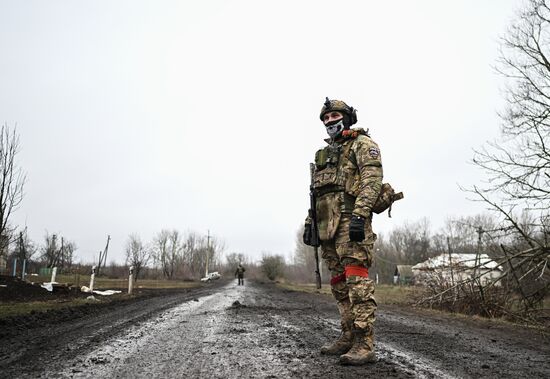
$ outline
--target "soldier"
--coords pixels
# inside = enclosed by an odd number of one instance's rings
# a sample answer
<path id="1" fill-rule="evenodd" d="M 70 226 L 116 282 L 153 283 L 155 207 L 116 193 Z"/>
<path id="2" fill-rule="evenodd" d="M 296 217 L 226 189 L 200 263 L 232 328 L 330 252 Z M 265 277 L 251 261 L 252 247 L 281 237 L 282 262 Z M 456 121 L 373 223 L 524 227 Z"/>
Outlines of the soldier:
<path id="1" fill-rule="evenodd" d="M 377 305 L 374 296 L 374 282 L 368 278 L 368 269 L 373 262 L 373 247 L 376 237 L 372 230 L 372 208 L 380 193 L 382 185 L 382 166 L 379 148 L 363 128 L 349 129 L 357 120 L 356 110 L 340 100 L 331 100 L 327 98 L 319 116 L 329 136 L 326 146 L 318 151 L 315 156 L 315 170 L 313 174 L 313 185 L 316 201 L 317 223 L 322 255 L 332 275 L 330 282 L 333 295 L 336 299 L 341 319 L 341 335 L 337 340 L 322 347 L 321 354 L 340 355 L 340 363 L 350 365 L 361 365 L 376 361 L 373 340 L 373 329 Z M 311 242 L 308 217 L 304 234 L 304 243 Z"/>
<path id="2" fill-rule="evenodd" d="M 244 272 L 246 271 L 244 267 L 243 267 L 241 263 L 239 263 L 237 268 L 235 272 L 235 277 L 238 277 L 238 285 L 244 285 Z"/>

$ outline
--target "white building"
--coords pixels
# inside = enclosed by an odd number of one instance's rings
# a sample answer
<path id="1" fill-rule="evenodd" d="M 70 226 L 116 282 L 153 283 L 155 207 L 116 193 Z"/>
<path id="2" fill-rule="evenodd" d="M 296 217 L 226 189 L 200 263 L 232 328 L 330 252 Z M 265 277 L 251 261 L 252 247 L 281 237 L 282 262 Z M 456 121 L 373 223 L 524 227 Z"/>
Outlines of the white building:
<path id="1" fill-rule="evenodd" d="M 503 270 L 496 262 L 489 258 L 487 254 L 452 254 L 450 255 L 445 253 L 417 264 L 412 267 L 414 278 L 416 284 L 443 283 L 452 285 L 478 277 L 481 284 L 485 285 L 496 281 L 501 277 Z M 500 286 L 500 281 L 495 283 Z"/>

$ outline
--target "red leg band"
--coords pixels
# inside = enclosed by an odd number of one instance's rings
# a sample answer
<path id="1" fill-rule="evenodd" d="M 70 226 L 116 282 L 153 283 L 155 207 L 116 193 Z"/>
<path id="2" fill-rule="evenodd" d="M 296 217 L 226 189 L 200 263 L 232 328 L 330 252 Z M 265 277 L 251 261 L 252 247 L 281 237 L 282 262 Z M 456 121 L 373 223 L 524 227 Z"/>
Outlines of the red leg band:
<path id="1" fill-rule="evenodd" d="M 368 278 L 368 268 L 362 266 L 348 265 L 349 266 L 345 266 L 345 276 L 346 278 L 350 276 L 358 276 Z"/>

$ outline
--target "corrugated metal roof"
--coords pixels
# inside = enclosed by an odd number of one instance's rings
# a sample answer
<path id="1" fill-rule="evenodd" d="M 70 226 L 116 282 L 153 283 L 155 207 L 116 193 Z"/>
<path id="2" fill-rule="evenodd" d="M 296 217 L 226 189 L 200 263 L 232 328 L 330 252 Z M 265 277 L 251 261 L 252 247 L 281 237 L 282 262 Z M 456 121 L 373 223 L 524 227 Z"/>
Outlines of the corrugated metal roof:
<path id="1" fill-rule="evenodd" d="M 429 270 L 439 268 L 449 267 L 451 260 L 453 268 L 454 267 L 473 268 L 476 264 L 476 254 L 451 254 L 451 258 L 449 260 L 449 254 L 445 253 L 417 264 L 412 267 L 413 270 Z M 503 270 L 496 262 L 489 258 L 487 254 L 479 254 L 479 261 L 477 262 L 478 266 L 491 270 Z"/>

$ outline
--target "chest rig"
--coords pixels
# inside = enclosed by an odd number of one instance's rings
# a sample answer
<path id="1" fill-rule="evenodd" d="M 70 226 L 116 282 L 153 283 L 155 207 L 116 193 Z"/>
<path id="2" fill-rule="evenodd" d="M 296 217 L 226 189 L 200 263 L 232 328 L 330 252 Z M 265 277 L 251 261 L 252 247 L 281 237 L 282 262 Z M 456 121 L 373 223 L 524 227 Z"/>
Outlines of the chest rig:
<path id="1" fill-rule="evenodd" d="M 355 199 L 358 193 L 359 187 L 359 179 L 356 161 L 352 151 L 354 140 L 350 138 L 344 141 L 340 144 L 331 144 L 316 152 L 315 161 L 316 168 L 313 179 L 313 187 L 316 199 L 316 207 L 319 231 L 319 236 L 321 240 L 328 240 L 333 238 L 339 223 L 342 214 L 351 214 L 355 203 Z"/>

